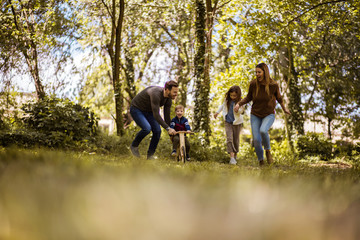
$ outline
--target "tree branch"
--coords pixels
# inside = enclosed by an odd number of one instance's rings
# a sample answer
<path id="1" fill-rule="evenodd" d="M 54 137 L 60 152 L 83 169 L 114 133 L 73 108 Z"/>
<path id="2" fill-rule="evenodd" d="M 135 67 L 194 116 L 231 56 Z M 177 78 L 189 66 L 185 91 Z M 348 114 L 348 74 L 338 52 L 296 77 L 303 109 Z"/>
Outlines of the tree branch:
<path id="1" fill-rule="evenodd" d="M 178 46 L 181 52 L 182 52 L 181 48 L 181 44 L 180 43 L 168 30 L 165 26 L 158 22 L 156 22 L 167 34 Z"/>
<path id="2" fill-rule="evenodd" d="M 227 4 L 231 2 L 231 0 L 228 1 L 224 3 L 218 7 L 216 8 L 219 9 L 223 7 Z"/>
<path id="3" fill-rule="evenodd" d="M 287 23 L 286 27 L 288 27 L 291 23 L 300 18 L 307 13 L 323 5 L 339 3 L 340 2 L 346 2 L 346 0 L 335 0 L 337 1 L 332 1 L 320 3 L 316 5 L 313 6 L 297 16 L 291 20 Z"/>
<path id="4" fill-rule="evenodd" d="M 105 2 L 104 0 L 101 0 L 106 9 L 108 13 L 111 17 L 113 20 L 114 17 L 111 12 L 109 8 Z"/>

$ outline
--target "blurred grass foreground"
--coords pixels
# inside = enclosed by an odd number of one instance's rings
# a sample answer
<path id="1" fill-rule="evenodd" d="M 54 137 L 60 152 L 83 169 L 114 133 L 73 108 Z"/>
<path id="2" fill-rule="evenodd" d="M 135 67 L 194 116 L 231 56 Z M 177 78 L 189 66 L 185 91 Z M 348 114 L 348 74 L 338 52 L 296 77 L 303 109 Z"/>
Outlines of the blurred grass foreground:
<path id="1" fill-rule="evenodd" d="M 45 150 L 4 149 L 0 150 L 0 239 L 155 239 L 323 239 L 360 239 L 360 200 L 359 169 L 346 165 L 312 164 L 301 162 L 291 164 L 281 164 L 271 167 L 260 168 L 245 158 L 239 165 L 235 166 L 213 161 L 191 162 L 184 165 L 167 158 L 161 158 L 154 160 L 136 159 L 127 155 L 121 156 Z"/>

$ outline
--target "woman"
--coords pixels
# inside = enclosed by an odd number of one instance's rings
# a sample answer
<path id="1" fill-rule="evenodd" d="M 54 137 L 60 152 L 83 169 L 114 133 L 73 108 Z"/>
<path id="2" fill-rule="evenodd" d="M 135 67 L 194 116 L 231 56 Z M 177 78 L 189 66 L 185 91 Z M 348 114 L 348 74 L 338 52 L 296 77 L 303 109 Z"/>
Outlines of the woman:
<path id="1" fill-rule="evenodd" d="M 234 110 L 237 112 L 241 106 L 251 101 L 253 102 L 251 109 L 251 114 L 250 119 L 253 138 L 255 150 L 260 166 L 264 165 L 264 153 L 262 145 L 263 145 L 266 153 L 266 157 L 268 164 L 272 164 L 273 160 L 270 151 L 270 138 L 268 132 L 275 119 L 275 112 L 276 100 L 279 102 L 283 110 L 286 114 L 290 114 L 289 110 L 285 107 L 280 91 L 279 86 L 275 81 L 270 78 L 269 69 L 265 63 L 261 63 L 256 66 L 256 79 L 250 82 L 249 90 L 247 96 L 240 101 L 235 105 Z"/>

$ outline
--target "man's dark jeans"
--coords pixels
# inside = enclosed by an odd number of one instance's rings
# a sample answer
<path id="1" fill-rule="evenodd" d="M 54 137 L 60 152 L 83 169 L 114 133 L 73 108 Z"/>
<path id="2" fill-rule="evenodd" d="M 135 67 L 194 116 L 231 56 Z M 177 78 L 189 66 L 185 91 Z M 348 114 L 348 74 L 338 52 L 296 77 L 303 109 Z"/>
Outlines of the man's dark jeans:
<path id="1" fill-rule="evenodd" d="M 137 147 L 138 147 L 142 140 L 152 131 L 153 133 L 147 154 L 148 157 L 153 155 L 155 152 L 160 139 L 161 133 L 161 129 L 160 125 L 153 116 L 153 112 L 148 112 L 142 111 L 139 109 L 131 105 L 130 109 L 130 113 L 132 117 L 135 122 L 141 129 L 137 134 L 133 142 L 132 141 L 132 146 Z"/>

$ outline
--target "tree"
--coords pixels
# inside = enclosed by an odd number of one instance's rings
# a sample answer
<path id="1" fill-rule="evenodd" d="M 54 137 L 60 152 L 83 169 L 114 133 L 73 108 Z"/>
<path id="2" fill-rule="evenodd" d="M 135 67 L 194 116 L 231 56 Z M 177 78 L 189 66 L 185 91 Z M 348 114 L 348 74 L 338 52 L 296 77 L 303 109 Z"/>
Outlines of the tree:
<path id="1" fill-rule="evenodd" d="M 220 0 L 215 0 L 213 5 L 212 0 L 206 0 L 206 4 L 200 0 L 195 1 L 196 17 L 196 50 L 194 63 L 195 65 L 195 74 L 196 82 L 194 116 L 195 125 L 195 130 L 203 132 L 205 143 L 209 143 L 210 139 L 209 138 L 211 134 L 209 105 L 210 85 L 210 70 L 212 62 L 212 39 L 214 23 L 214 20 L 218 10 L 229 2 L 226 2 L 219 6 Z"/>
<path id="2" fill-rule="evenodd" d="M 85 5 L 89 11 L 84 12 L 84 18 L 95 18 L 88 21 L 91 22 L 84 27 L 83 34 L 90 33 L 93 38 L 84 38 L 83 44 L 93 45 L 95 41 L 97 43 L 93 49 L 94 52 L 98 52 L 102 55 L 104 50 L 110 59 L 111 69 L 109 74 L 110 84 L 112 85 L 114 94 L 115 116 L 117 135 L 124 135 L 123 108 L 123 82 L 120 77 L 121 71 L 121 55 L 122 33 L 125 8 L 125 4 L 124 0 L 119 0 L 99 1 L 95 0 L 86 3 Z M 94 35 L 94 30 L 98 34 Z"/>
<path id="3" fill-rule="evenodd" d="M 195 4 L 196 14 L 195 30 L 196 35 L 195 54 L 194 62 L 195 70 L 195 96 L 194 119 L 194 131 L 204 131 L 204 139 L 206 143 L 209 143 L 209 136 L 210 134 L 208 126 L 208 89 L 209 87 L 205 81 L 205 65 L 206 43 L 205 37 L 206 17 L 206 11 L 204 3 L 202 0 L 196 0 Z"/>
<path id="4" fill-rule="evenodd" d="M 0 20 L 3 23 L 0 37 L 4 58 L 2 63 L 1 70 L 5 71 L 10 69 L 21 69 L 21 62 L 25 61 L 30 75 L 34 81 L 38 98 L 41 99 L 45 97 L 45 90 L 43 80 L 41 76 L 42 66 L 44 66 L 50 61 L 57 65 L 54 71 L 60 71 L 63 64 L 70 58 L 69 53 L 71 44 L 77 37 L 76 30 L 79 28 L 76 20 L 76 8 L 74 8 L 72 3 L 59 0 L 38 0 L 32 1 L 10 0 L 2 1 L 1 8 L 2 16 Z"/>

